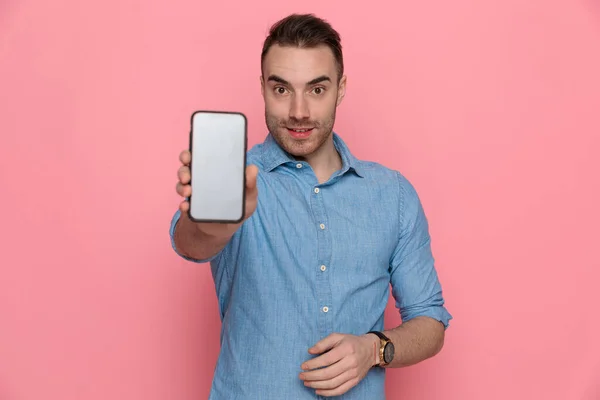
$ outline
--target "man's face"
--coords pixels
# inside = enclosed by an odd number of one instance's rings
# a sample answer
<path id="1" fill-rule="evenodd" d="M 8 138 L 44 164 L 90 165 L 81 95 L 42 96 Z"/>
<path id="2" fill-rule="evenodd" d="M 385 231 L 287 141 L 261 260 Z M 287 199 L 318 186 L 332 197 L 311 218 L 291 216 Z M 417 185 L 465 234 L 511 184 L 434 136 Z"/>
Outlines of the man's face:
<path id="1" fill-rule="evenodd" d="M 336 108 L 340 103 L 345 93 L 346 77 L 342 78 L 338 85 L 338 80 L 335 59 L 331 50 L 325 46 L 310 48 L 284 47 L 275 44 L 269 50 L 263 63 L 263 73 L 261 77 L 261 89 L 265 104 L 265 115 L 267 127 L 281 147 L 294 156 L 301 158 L 311 155 L 331 136 L 335 120 Z"/>

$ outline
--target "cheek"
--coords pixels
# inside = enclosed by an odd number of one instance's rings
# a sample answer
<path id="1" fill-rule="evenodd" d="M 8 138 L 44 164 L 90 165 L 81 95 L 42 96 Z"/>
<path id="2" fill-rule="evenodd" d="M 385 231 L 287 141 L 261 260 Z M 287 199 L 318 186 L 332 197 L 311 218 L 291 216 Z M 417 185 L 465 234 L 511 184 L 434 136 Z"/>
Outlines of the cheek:
<path id="1" fill-rule="evenodd" d="M 309 108 L 311 116 L 315 119 L 321 119 L 330 117 L 334 110 L 336 106 L 336 98 L 322 98 L 324 99 L 319 99 L 309 103 Z"/>
<path id="2" fill-rule="evenodd" d="M 272 115 L 286 115 L 289 109 L 289 103 L 284 99 L 277 99 L 272 96 L 265 96 L 265 106 L 268 113 Z"/>

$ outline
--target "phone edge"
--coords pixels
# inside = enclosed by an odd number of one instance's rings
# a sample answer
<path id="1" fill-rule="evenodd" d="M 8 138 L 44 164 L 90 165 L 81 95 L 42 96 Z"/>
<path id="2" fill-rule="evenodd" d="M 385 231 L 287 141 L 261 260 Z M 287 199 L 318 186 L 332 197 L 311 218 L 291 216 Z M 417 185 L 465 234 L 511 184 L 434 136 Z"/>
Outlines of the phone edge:
<path id="1" fill-rule="evenodd" d="M 241 217 L 236 220 L 221 220 L 197 219 L 192 216 L 192 204 L 191 199 L 193 192 L 187 200 L 189 204 L 187 215 L 190 220 L 196 223 L 210 223 L 233 224 L 242 222 L 245 218 L 246 194 L 246 177 L 247 157 L 248 135 L 248 121 L 246 116 L 243 112 L 235 111 L 230 111 L 196 110 L 191 114 L 190 121 L 190 127 L 188 149 L 191 155 L 193 146 L 193 123 L 195 115 L 201 113 L 233 114 L 240 115 L 244 120 L 244 144 L 243 165 L 244 163 L 243 172 L 243 181 L 242 204 Z M 190 186 L 192 181 L 192 161 L 193 157 L 191 156 L 190 161 Z"/>

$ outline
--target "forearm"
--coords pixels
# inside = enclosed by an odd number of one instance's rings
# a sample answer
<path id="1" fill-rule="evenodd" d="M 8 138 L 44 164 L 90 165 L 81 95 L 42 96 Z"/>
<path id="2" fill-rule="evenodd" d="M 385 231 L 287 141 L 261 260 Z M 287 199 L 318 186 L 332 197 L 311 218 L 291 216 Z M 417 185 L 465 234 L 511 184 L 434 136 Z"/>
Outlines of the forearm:
<path id="1" fill-rule="evenodd" d="M 228 232 L 218 235 L 211 235 L 204 232 L 200 229 L 197 224 L 190 220 L 186 214 L 183 212 L 176 225 L 174 233 L 174 242 L 178 252 L 186 257 L 198 260 L 202 260 L 210 258 L 222 250 L 231 238 L 232 233 Z"/>
<path id="2" fill-rule="evenodd" d="M 385 368 L 396 368 L 409 366 L 417 363 L 434 356 L 441 350 L 443 346 L 445 333 L 443 324 L 436 320 L 426 317 L 416 317 L 406 322 L 391 330 L 382 332 L 394 343 L 395 355 L 393 361 Z"/>

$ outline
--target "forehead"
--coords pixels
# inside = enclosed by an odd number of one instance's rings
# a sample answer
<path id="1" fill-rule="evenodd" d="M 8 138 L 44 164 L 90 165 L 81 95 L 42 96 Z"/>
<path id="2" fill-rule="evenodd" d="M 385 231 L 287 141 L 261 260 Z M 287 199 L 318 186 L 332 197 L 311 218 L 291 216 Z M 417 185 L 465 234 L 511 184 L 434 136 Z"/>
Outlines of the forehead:
<path id="1" fill-rule="evenodd" d="M 266 78 L 271 75 L 277 75 L 293 83 L 302 84 L 308 82 L 316 77 L 324 75 L 329 76 L 333 82 L 336 75 L 336 65 L 333 53 L 330 48 L 324 45 L 313 48 L 302 48 L 287 46 L 274 45 L 269 50 L 264 60 L 263 67 L 263 72 Z"/>

